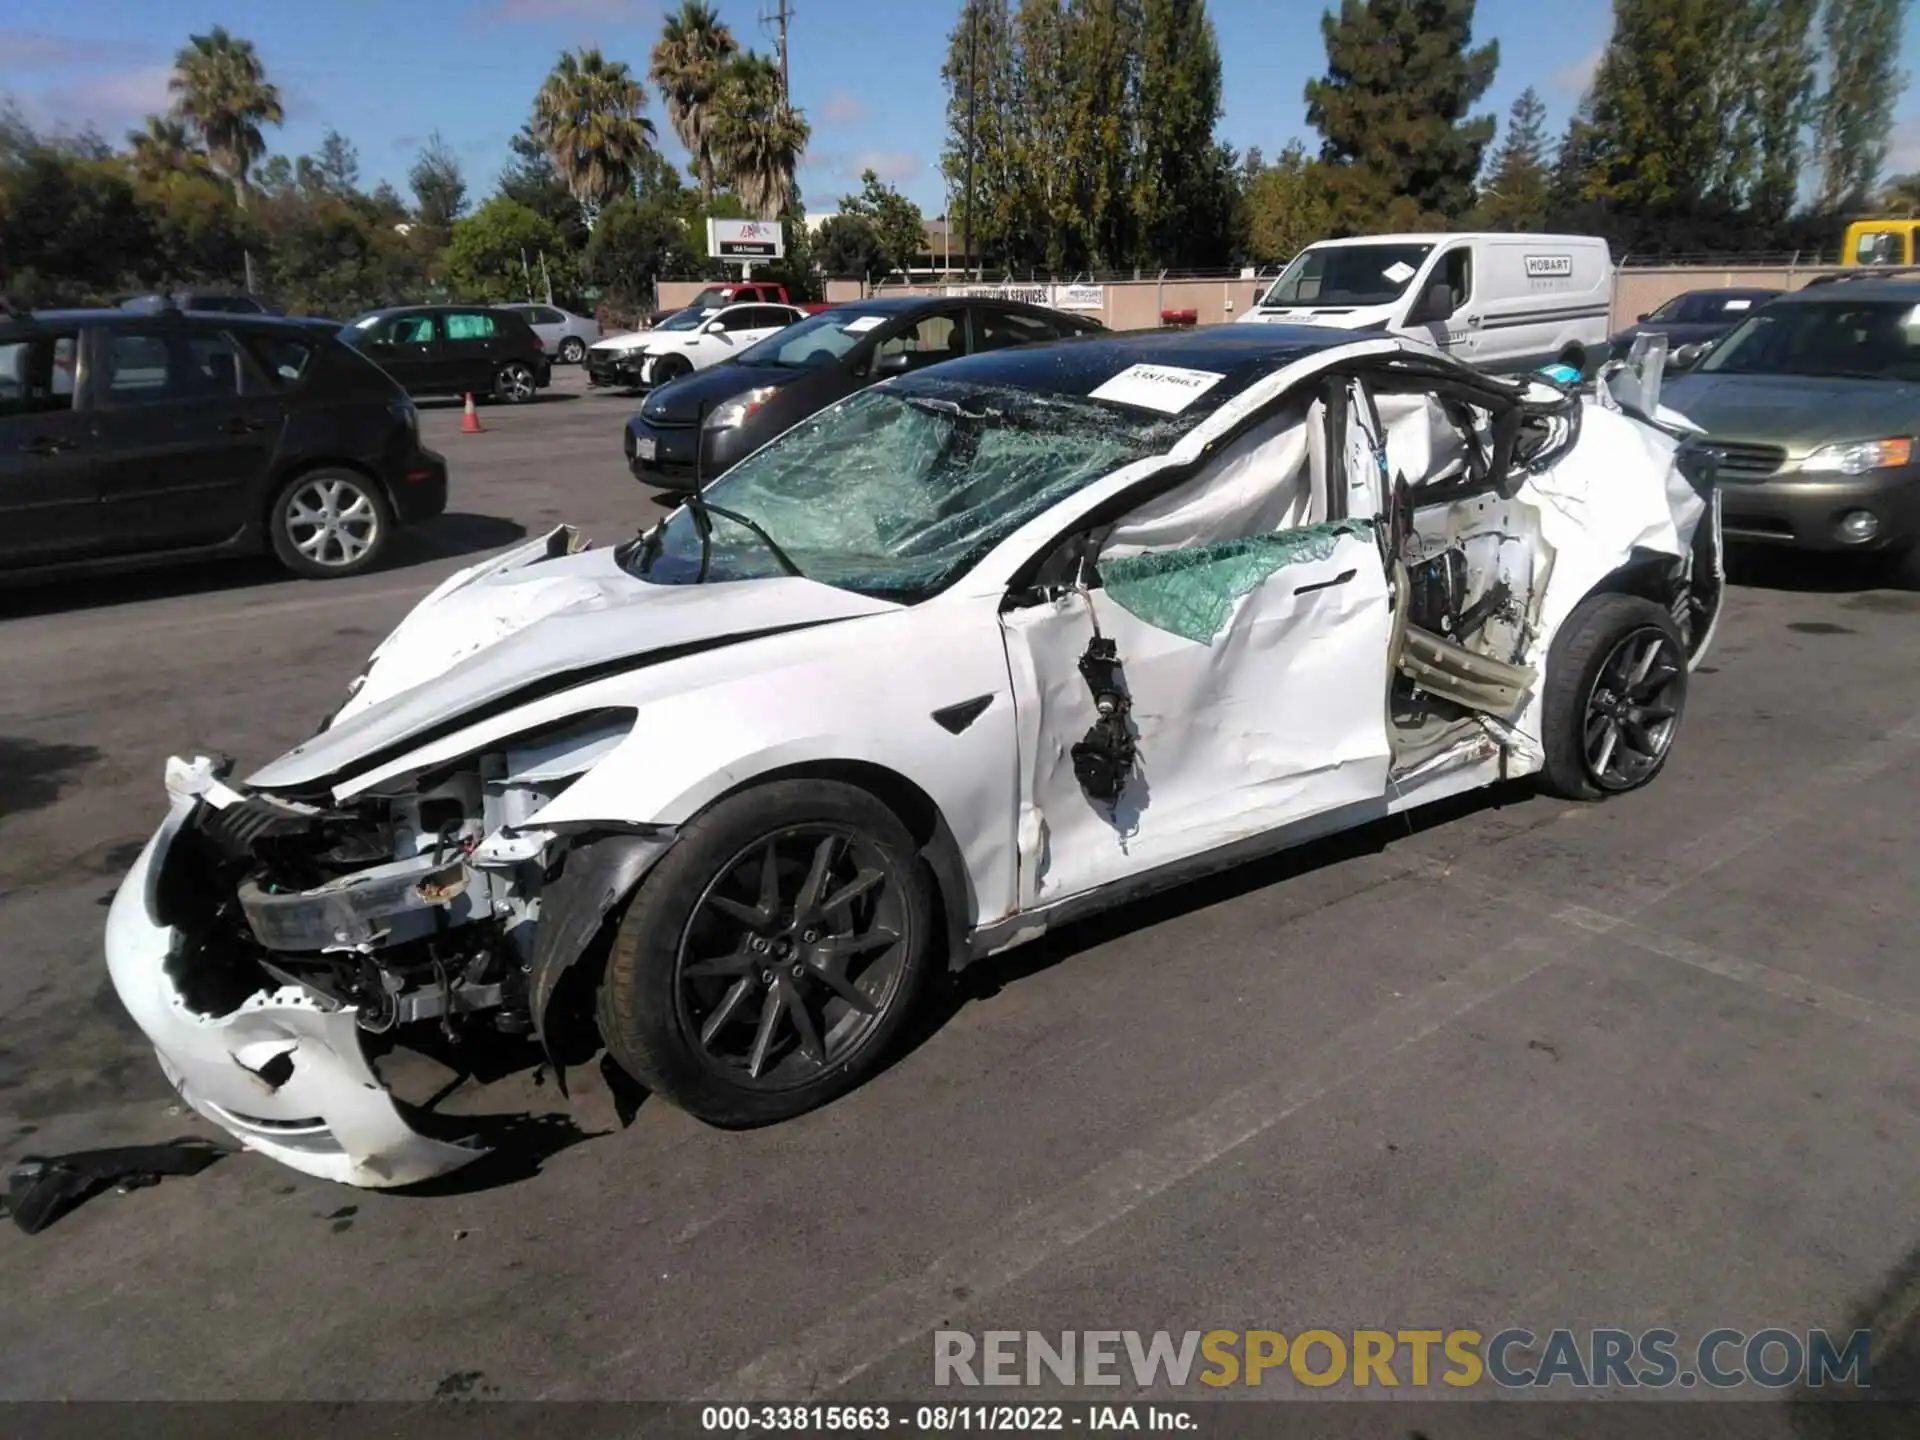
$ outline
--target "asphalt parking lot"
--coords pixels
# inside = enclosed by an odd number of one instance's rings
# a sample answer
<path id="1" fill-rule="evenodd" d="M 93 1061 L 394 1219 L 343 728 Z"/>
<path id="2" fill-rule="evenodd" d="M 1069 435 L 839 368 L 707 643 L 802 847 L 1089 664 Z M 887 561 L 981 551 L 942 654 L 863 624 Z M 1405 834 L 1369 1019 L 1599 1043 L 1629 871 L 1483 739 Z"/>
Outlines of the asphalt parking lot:
<path id="1" fill-rule="evenodd" d="M 1875 1328 L 1875 1382 L 1915 1386 L 1920 1360 L 1920 981 L 1914 966 L 1920 821 L 1920 596 L 1861 587 L 1859 576 L 1771 565 L 1734 590 L 1667 774 L 1647 792 L 1592 808 L 1507 790 L 1225 875 L 1054 936 L 981 967 L 932 1033 L 874 1082 L 830 1109 L 771 1131 L 722 1134 L 650 1101 L 625 1126 L 591 1099 L 577 1118 L 538 1070 L 458 1087 L 452 1104 L 528 1115 L 499 1159 L 419 1194 L 352 1192 L 237 1154 L 194 1178 L 91 1201 L 34 1238 L 0 1225 L 0 1398 L 913 1398 L 929 1391 L 932 1329 L 1501 1328 Z M 532 408 L 484 410 L 487 435 L 462 436 L 457 407 L 429 407 L 422 425 L 452 464 L 451 508 L 376 573 L 340 583 L 294 581 L 257 562 L 0 594 L 0 1158 L 209 1132 L 181 1110 L 108 986 L 99 945 L 108 897 L 160 814 L 164 757 L 196 745 L 227 751 L 247 770 L 308 735 L 372 646 L 430 586 L 472 559 L 566 519 L 609 544 L 658 513 L 624 473 L 618 429 L 632 402 L 588 393 L 565 371 L 552 396 Z"/>

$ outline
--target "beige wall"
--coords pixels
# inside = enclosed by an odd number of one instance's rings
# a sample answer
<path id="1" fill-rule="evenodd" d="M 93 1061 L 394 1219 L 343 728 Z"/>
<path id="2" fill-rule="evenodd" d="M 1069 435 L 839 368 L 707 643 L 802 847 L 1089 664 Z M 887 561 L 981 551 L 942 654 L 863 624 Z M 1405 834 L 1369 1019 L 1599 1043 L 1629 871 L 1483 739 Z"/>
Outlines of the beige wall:
<path id="1" fill-rule="evenodd" d="M 1840 268 L 1832 266 L 1722 268 L 1689 266 L 1622 270 L 1616 273 L 1611 322 L 1612 330 L 1621 330 L 1672 297 L 1690 290 L 1709 288 L 1754 287 L 1796 291 L 1816 276 L 1834 273 Z"/>
<path id="2" fill-rule="evenodd" d="M 657 309 L 680 309 L 686 307 L 708 285 L 717 282 L 705 281 L 660 281 L 657 286 Z"/>

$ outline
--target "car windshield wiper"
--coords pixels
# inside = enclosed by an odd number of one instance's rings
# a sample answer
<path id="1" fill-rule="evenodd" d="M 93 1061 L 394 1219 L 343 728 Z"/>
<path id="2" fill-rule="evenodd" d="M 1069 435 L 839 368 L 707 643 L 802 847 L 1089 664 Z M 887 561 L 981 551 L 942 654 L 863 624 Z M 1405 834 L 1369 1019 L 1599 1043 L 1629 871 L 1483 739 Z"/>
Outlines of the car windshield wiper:
<path id="1" fill-rule="evenodd" d="M 697 407 L 694 437 L 694 487 L 685 504 L 699 534 L 701 545 L 700 561 L 695 583 L 705 583 L 710 573 L 712 550 L 712 515 L 717 514 L 739 525 L 760 540 L 787 574 L 795 578 L 804 578 L 799 568 L 773 538 L 754 521 L 737 512 L 711 504 L 704 495 L 703 458 L 703 437 L 708 406 L 704 403 Z"/>

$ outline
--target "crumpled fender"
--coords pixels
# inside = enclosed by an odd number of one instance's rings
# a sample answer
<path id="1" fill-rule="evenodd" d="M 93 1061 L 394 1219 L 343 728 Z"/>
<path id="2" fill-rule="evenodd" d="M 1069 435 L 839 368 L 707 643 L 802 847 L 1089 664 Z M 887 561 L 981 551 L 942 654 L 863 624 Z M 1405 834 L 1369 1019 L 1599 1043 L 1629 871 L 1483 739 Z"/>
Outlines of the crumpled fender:
<path id="1" fill-rule="evenodd" d="M 528 1000 L 535 1033 L 560 1070 L 548 1029 L 548 1010 L 561 981 L 577 963 L 600 930 L 610 912 L 630 894 L 646 872 L 671 844 L 671 832 L 643 834 L 619 833 L 603 835 L 576 846 L 565 854 L 561 875 L 542 892 L 540 918 L 528 979 Z"/>

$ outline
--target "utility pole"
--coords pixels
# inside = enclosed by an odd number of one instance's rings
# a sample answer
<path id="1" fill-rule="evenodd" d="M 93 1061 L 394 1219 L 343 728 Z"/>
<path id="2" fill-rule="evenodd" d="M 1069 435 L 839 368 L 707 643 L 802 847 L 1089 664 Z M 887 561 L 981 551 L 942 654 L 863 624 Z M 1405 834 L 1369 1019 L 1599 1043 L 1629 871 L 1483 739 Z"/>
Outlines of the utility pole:
<path id="1" fill-rule="evenodd" d="M 777 0 L 777 7 L 772 14 L 763 13 L 760 17 L 763 28 L 770 25 L 776 28 L 779 62 L 783 91 L 783 103 L 791 107 L 790 79 L 788 53 L 788 25 L 793 13 L 787 0 Z"/>
<path id="2" fill-rule="evenodd" d="M 977 63 L 978 19 L 977 0 L 968 0 L 969 54 L 967 73 L 968 99 L 967 134 L 967 152 L 965 172 L 965 208 L 963 214 L 963 267 L 971 271 L 973 264 L 973 249 L 975 120 L 977 97 Z"/>

